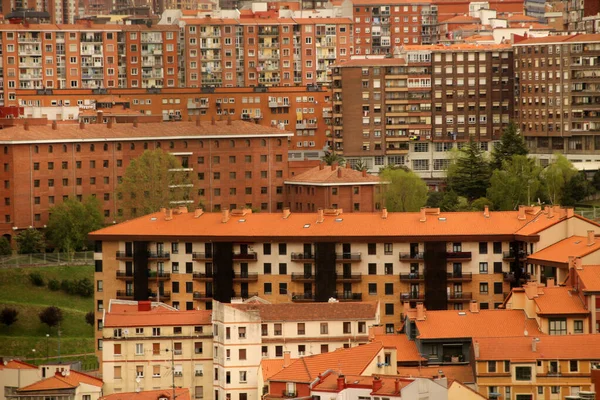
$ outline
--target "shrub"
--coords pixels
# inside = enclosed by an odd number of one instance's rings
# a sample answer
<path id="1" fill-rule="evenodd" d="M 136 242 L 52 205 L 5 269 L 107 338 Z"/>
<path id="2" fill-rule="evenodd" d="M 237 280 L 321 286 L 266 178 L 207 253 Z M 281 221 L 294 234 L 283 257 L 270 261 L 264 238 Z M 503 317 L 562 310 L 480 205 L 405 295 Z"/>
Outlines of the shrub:
<path id="1" fill-rule="evenodd" d="M 0 322 L 8 327 L 17 321 L 18 311 L 14 308 L 8 307 L 4 307 L 0 313 Z"/>
<path id="2" fill-rule="evenodd" d="M 60 286 L 61 290 L 69 294 L 73 294 L 73 286 L 72 281 L 68 280 L 64 279 L 66 280 L 62 280 Z"/>
<path id="3" fill-rule="evenodd" d="M 59 324 L 63 319 L 63 315 L 61 309 L 55 306 L 51 306 L 46 308 L 39 314 L 39 318 L 42 323 L 46 324 L 50 328 L 55 326 Z"/>
<path id="4" fill-rule="evenodd" d="M 39 287 L 44 286 L 44 281 L 42 276 L 38 271 L 34 271 L 29 273 L 29 279 L 32 284 Z"/>
<path id="5" fill-rule="evenodd" d="M 0 236 L 0 255 L 4 255 L 3 256 L 12 254 L 12 250 L 11 245 L 9 241 L 6 237 L 2 236 L 1 238 Z"/>
<path id="6" fill-rule="evenodd" d="M 93 296 L 94 290 L 94 286 L 92 282 L 88 278 L 84 278 L 74 282 L 75 291 L 75 295 L 76 294 L 83 297 L 89 297 Z"/>
<path id="7" fill-rule="evenodd" d="M 86 323 L 92 326 L 94 326 L 95 319 L 95 315 L 94 311 L 89 311 L 85 316 Z"/>
<path id="8" fill-rule="evenodd" d="M 48 288 L 53 291 L 57 291 L 61 289 L 61 283 L 56 279 L 52 279 L 48 281 Z"/>

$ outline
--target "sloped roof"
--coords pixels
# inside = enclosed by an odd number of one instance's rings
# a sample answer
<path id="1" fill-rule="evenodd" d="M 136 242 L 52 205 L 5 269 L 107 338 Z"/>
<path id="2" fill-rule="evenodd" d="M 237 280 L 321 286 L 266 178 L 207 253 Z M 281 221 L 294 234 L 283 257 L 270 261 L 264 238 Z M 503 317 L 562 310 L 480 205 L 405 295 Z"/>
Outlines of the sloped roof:
<path id="1" fill-rule="evenodd" d="M 295 176 L 286 179 L 284 183 L 289 184 L 327 184 L 332 185 L 344 183 L 371 183 L 376 184 L 380 183 L 380 178 L 377 176 L 369 174 L 364 174 L 360 171 L 345 167 L 337 166 L 317 166 Z"/>
<path id="2" fill-rule="evenodd" d="M 556 286 L 554 287 L 543 287 L 538 290 L 538 294 L 533 298 L 534 302 L 538 306 L 540 315 L 577 314 L 589 314 L 578 295 L 572 293 L 572 287 Z M 525 294 L 529 293 L 526 289 Z"/>
<path id="3" fill-rule="evenodd" d="M 366 320 L 372 320 L 376 318 L 378 302 L 334 302 L 332 303 L 280 303 L 272 304 L 250 303 L 237 303 L 225 304 L 227 306 L 244 311 L 258 310 L 262 321 L 264 322 L 287 321 L 338 321 L 343 320 L 347 321 Z"/>
<path id="4" fill-rule="evenodd" d="M 427 310 L 425 314 L 426 319 L 422 321 L 415 320 L 419 334 L 417 338 L 421 339 L 495 337 L 513 336 L 522 335 L 525 329 L 531 335 L 538 334 L 539 330 L 535 319 L 528 318 L 522 310 L 481 310 L 476 313 L 466 310 L 449 310 L 431 311 Z"/>
<path id="5" fill-rule="evenodd" d="M 7 369 L 38 369 L 38 367 L 34 365 L 18 360 L 10 360 L 5 363 L 0 363 L 0 370 Z"/>
<path id="6" fill-rule="evenodd" d="M 592 245 L 588 245 L 588 237 L 575 235 L 562 240 L 534 253 L 528 256 L 528 262 L 539 262 L 537 263 L 549 262 L 567 265 L 569 261 L 569 256 L 583 257 L 596 251 L 600 250 L 600 240 L 596 239 Z"/>
<path id="7" fill-rule="evenodd" d="M 263 378 L 264 382 L 268 381 L 271 377 L 283 370 L 286 360 L 283 358 L 279 358 L 277 359 L 263 359 L 261 362 L 261 366 Z M 294 362 L 299 359 L 295 358 L 290 360 L 290 362 Z"/>
<path id="8" fill-rule="evenodd" d="M 600 359 L 600 335 L 594 334 L 583 334 L 581 335 L 546 335 L 542 336 L 536 335 L 511 337 L 497 338 L 478 338 L 473 341 L 479 345 L 479 356 L 475 359 L 482 360 L 499 360 L 522 361 L 530 361 L 542 359 L 554 359 L 585 360 Z M 533 351 L 532 341 L 536 339 L 535 351 Z"/>
<path id="9" fill-rule="evenodd" d="M 78 387 L 82 383 L 88 384 L 102 388 L 103 382 L 102 380 L 80 372 L 71 370 L 64 376 L 59 372 L 52 376 L 16 390 L 19 392 L 27 392 L 51 390 L 64 389 L 70 389 Z"/>
<path id="10" fill-rule="evenodd" d="M 136 306 L 121 304 L 111 304 L 110 308 L 106 313 L 104 319 L 104 327 L 133 327 L 156 326 L 180 326 L 203 325 L 210 325 L 212 322 L 212 312 L 209 310 L 178 310 L 157 306 L 153 307 L 148 311 L 138 311 L 137 304 Z"/>
<path id="11" fill-rule="evenodd" d="M 600 265 L 585 265 L 580 269 L 576 269 L 575 272 L 580 280 L 585 287 L 581 289 L 585 292 L 600 292 Z"/>
<path id="12" fill-rule="evenodd" d="M 414 361 L 418 362 L 424 359 L 419 353 L 415 342 L 409 339 L 406 334 L 386 334 L 384 335 L 375 335 L 372 341 L 381 342 L 385 348 L 396 348 L 397 352 L 397 361 L 401 362 L 406 361 Z"/>
<path id="13" fill-rule="evenodd" d="M 161 389 L 159 390 L 150 390 L 138 392 L 120 392 L 101 397 L 100 400 L 157 400 L 161 398 L 171 399 L 173 394 L 172 389 Z M 189 388 L 175 388 L 175 397 L 179 400 L 190 400 Z"/>
<path id="14" fill-rule="evenodd" d="M 441 369 L 444 375 L 451 380 L 456 380 L 465 383 L 474 383 L 475 381 L 471 365 L 444 365 L 442 366 L 436 365 L 431 366 L 411 367 L 398 367 L 398 375 L 408 377 L 426 377 L 431 378 L 439 375 L 439 370 Z"/>
<path id="15" fill-rule="evenodd" d="M 303 357 L 300 358 L 281 371 L 271 377 L 269 381 L 307 383 L 312 382 L 318 375 L 330 369 L 340 372 L 345 375 L 361 375 L 364 370 L 381 350 L 383 346 L 381 342 L 374 342 L 346 349 L 342 348 L 332 352 Z"/>
<path id="16" fill-rule="evenodd" d="M 370 392 L 370 396 L 400 396 L 400 392 L 401 391 L 396 391 L 396 382 L 398 382 L 400 390 L 404 387 L 414 382 L 414 379 L 405 379 L 394 376 L 377 375 L 377 379 L 381 381 L 381 388 L 375 391 Z M 356 388 L 372 389 L 373 387 L 374 376 L 351 375 L 343 374 L 347 387 Z M 337 382 L 338 378 L 342 376 L 338 373 L 334 372 L 327 375 L 311 389 L 314 391 L 322 391 L 339 393 Z"/>

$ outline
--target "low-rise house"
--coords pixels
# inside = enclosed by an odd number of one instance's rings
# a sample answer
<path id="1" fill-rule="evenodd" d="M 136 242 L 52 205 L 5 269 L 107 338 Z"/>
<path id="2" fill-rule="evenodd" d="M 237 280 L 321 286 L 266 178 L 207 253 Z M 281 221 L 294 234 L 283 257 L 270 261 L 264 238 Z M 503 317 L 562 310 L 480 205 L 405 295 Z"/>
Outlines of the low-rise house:
<path id="1" fill-rule="evenodd" d="M 178 388 L 164 389 L 142 391 L 126 392 L 117 392 L 100 398 L 100 400 L 176 400 L 191 400 L 189 388 Z M 194 397 L 197 399 L 204 398 L 203 394 L 199 397 L 200 393 L 196 393 Z"/>
<path id="2" fill-rule="evenodd" d="M 49 399 L 76 400 L 97 400 L 101 397 L 103 383 L 101 379 L 73 370 L 67 364 L 56 371 L 50 376 L 26 386 L 19 387 L 15 393 L 6 396 L 7 400 L 26 400 Z"/>
<path id="3" fill-rule="evenodd" d="M 573 259 L 571 263 L 570 275 L 573 288 L 573 292 L 577 294 L 584 304 L 586 309 L 590 311 L 590 329 L 591 333 L 600 333 L 600 265 L 582 265 L 580 259 Z"/>
<path id="4" fill-rule="evenodd" d="M 37 366 L 18 360 L 1 360 L 0 365 L 0 400 L 6 400 L 6 396 L 14 395 L 19 387 L 27 386 L 41 379 L 42 375 L 40 370 Z"/>

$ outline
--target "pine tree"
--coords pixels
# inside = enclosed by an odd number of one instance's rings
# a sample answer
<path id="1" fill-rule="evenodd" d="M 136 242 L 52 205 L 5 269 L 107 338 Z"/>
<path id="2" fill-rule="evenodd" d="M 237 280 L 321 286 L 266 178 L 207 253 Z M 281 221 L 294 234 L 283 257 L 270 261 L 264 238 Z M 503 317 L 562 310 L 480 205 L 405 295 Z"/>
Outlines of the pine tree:
<path id="1" fill-rule="evenodd" d="M 515 155 L 528 155 L 528 151 L 523 138 L 519 133 L 518 128 L 515 122 L 511 121 L 507 127 L 505 128 L 500 141 L 493 149 L 492 154 L 492 163 L 491 165 L 493 170 L 501 169 L 504 161 L 508 160 Z"/>
<path id="2" fill-rule="evenodd" d="M 456 160 L 448 169 L 447 176 L 449 190 L 454 191 L 458 196 L 462 196 L 466 198 L 470 201 L 481 197 L 485 197 L 490 180 L 490 166 L 479 144 L 471 137 L 469 142 L 462 148 Z"/>

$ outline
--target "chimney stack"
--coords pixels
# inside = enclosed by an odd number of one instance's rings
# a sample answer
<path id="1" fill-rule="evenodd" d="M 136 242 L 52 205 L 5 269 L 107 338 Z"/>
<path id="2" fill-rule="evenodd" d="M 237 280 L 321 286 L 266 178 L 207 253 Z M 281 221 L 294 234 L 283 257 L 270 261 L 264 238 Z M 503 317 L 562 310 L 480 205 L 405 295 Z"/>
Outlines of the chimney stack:
<path id="1" fill-rule="evenodd" d="M 518 220 L 524 220 L 526 219 L 525 214 L 525 206 L 520 205 L 518 209 Z"/>
<path id="2" fill-rule="evenodd" d="M 223 209 L 222 212 L 222 223 L 227 223 L 230 218 L 230 213 L 229 209 Z"/>
<path id="3" fill-rule="evenodd" d="M 201 126 L 200 115 L 197 115 L 195 123 L 196 127 L 200 127 Z"/>
<path id="4" fill-rule="evenodd" d="M 337 176 L 338 178 L 342 178 L 342 169 L 340 166 L 337 170 Z"/>
<path id="5" fill-rule="evenodd" d="M 385 208 L 382 208 L 382 219 L 387 219 L 388 215 L 388 213 L 387 208 L 383 207 Z"/>
<path id="6" fill-rule="evenodd" d="M 420 303 L 417 303 L 416 308 L 417 313 L 416 318 L 417 321 L 423 321 L 427 318 L 425 318 L 425 312 L 424 305 L 422 302 L 418 302 Z"/>
<path id="7" fill-rule="evenodd" d="M 537 350 L 537 340 L 536 338 L 532 338 L 531 349 L 532 352 L 536 352 Z"/>
<path id="8" fill-rule="evenodd" d="M 79 126 L 82 131 L 85 127 L 85 124 L 82 120 L 79 125 Z"/>
<path id="9" fill-rule="evenodd" d="M 285 207 L 284 209 L 283 207 L 283 218 L 285 219 L 289 218 L 289 217 L 291 214 L 290 208 L 289 207 Z"/>
<path id="10" fill-rule="evenodd" d="M 29 126 L 29 121 L 26 120 L 24 123 L 24 130 L 29 131 L 30 127 Z"/>
<path id="11" fill-rule="evenodd" d="M 362 171 L 362 176 L 365 177 L 367 176 L 367 171 L 368 170 L 364 169 Z"/>
<path id="12" fill-rule="evenodd" d="M 478 304 L 476 300 L 472 300 L 470 304 L 470 312 L 473 313 L 479 313 L 479 308 Z"/>
<path id="13" fill-rule="evenodd" d="M 395 379 L 395 392 L 393 393 L 400 393 L 400 381 L 397 377 L 397 379 Z"/>
<path id="14" fill-rule="evenodd" d="M 574 215 L 574 208 L 570 207 L 566 209 L 566 217 L 569 218 L 573 217 Z"/>
<path id="15" fill-rule="evenodd" d="M 138 127 L 138 118 L 136 117 L 133 122 L 133 127 L 136 128 Z"/>
<path id="16" fill-rule="evenodd" d="M 548 206 L 548 210 L 547 217 L 549 218 L 553 218 L 554 214 L 554 209 L 551 205 L 549 208 Z"/>
<path id="17" fill-rule="evenodd" d="M 595 231 L 593 230 L 588 230 L 587 233 L 587 246 L 591 246 L 595 244 Z"/>
<path id="18" fill-rule="evenodd" d="M 555 279 L 553 278 L 548 277 L 546 280 L 546 286 L 549 287 L 555 287 Z"/>
<path id="19" fill-rule="evenodd" d="M 168 221 L 172 220 L 173 218 L 173 212 L 169 207 L 165 212 L 165 220 Z"/>
<path id="20" fill-rule="evenodd" d="M 324 165 L 326 165 L 322 162 L 320 162 L 319 166 L 319 170 L 323 170 L 324 169 Z"/>
<path id="21" fill-rule="evenodd" d="M 422 207 L 420 210 L 420 222 L 426 222 L 426 211 L 425 207 Z"/>
<path id="22" fill-rule="evenodd" d="M 487 205 L 485 205 L 484 208 L 484 216 L 485 218 L 489 218 L 490 216 L 489 210 L 489 206 Z"/>
<path id="23" fill-rule="evenodd" d="M 98 110 L 97 112 L 96 123 L 100 124 L 103 123 L 103 112 L 102 110 Z"/>
<path id="24" fill-rule="evenodd" d="M 161 207 L 160 210 L 161 213 L 165 213 L 166 212 L 166 208 L 165 207 Z"/>
<path id="25" fill-rule="evenodd" d="M 342 391 L 345 387 L 345 376 L 343 375 L 339 375 L 337 379 L 337 389 L 338 391 Z"/>
<path id="26" fill-rule="evenodd" d="M 335 162 L 330 165 L 332 166 L 330 166 L 332 171 L 335 171 L 336 167 L 337 169 L 338 164 L 339 163 Z"/>
<path id="27" fill-rule="evenodd" d="M 475 359 L 478 359 L 480 354 L 480 349 L 478 341 L 474 341 L 473 344 L 474 351 L 474 355 Z"/>
<path id="28" fill-rule="evenodd" d="M 321 208 L 318 209 L 318 214 L 317 223 L 323 223 L 324 221 L 324 210 Z"/>
<path id="29" fill-rule="evenodd" d="M 202 208 L 198 208 L 194 210 L 194 218 L 199 218 L 204 213 Z"/>
<path id="30" fill-rule="evenodd" d="M 231 117 L 229 113 L 227 119 L 227 125 L 231 125 L 232 123 Z"/>
<path id="31" fill-rule="evenodd" d="M 214 114 L 211 118 L 211 125 L 216 125 L 216 120 L 214 116 Z"/>
<path id="32" fill-rule="evenodd" d="M 284 355 L 283 362 L 283 366 L 284 368 L 288 367 L 291 363 L 291 360 L 290 351 L 284 351 L 283 357 Z"/>
<path id="33" fill-rule="evenodd" d="M 57 122 L 58 121 L 54 120 L 52 122 L 52 130 L 57 130 Z"/>
<path id="34" fill-rule="evenodd" d="M 113 118 L 111 117 L 109 117 L 107 123 L 107 128 L 110 129 L 113 127 Z"/>
<path id="35" fill-rule="evenodd" d="M 379 377 L 377 376 L 376 375 L 373 379 L 373 392 L 376 392 L 382 388 L 383 383 Z"/>

